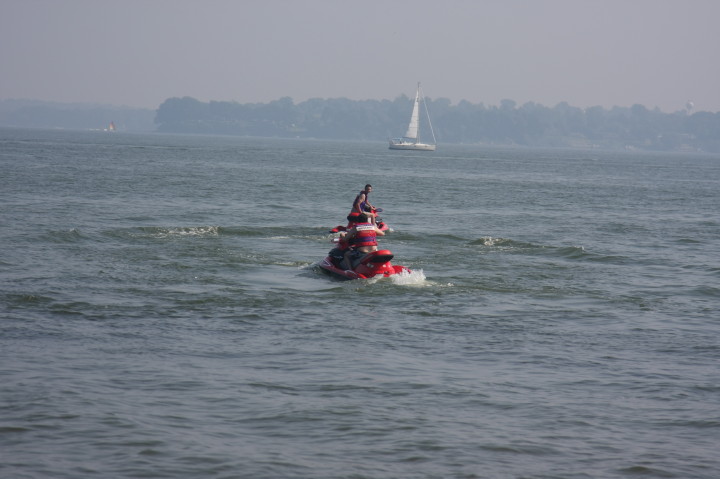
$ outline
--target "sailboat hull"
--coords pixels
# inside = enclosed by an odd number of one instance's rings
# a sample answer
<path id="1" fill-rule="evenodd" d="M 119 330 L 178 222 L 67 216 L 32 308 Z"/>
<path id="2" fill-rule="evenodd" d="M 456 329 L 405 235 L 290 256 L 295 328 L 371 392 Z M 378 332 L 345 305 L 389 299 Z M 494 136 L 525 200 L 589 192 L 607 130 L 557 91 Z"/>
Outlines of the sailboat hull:
<path id="1" fill-rule="evenodd" d="M 435 151 L 436 145 L 432 144 L 418 143 L 407 142 L 397 141 L 390 141 L 389 149 L 398 150 L 405 150 L 428 151 Z"/>

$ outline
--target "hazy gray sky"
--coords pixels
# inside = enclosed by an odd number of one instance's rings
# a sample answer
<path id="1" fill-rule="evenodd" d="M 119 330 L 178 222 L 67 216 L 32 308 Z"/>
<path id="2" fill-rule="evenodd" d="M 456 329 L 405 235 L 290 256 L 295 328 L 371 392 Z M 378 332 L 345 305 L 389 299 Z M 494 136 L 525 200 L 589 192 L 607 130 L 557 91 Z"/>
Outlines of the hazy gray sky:
<path id="1" fill-rule="evenodd" d="M 413 95 L 415 83 L 421 80 L 427 97 L 496 105 L 504 98 L 521 104 L 531 101 L 551 107 L 564 100 L 575 106 L 630 106 L 637 103 L 668 112 L 681 110 L 690 99 L 697 110 L 720 111 L 720 0 L 162 0 L 0 0 L 0 99 L 35 99 L 66 102 L 90 102 L 156 108 L 168 97 L 189 96 L 205 101 L 266 102 L 288 96 L 298 103 L 309 98 L 392 99 L 401 94 Z"/>

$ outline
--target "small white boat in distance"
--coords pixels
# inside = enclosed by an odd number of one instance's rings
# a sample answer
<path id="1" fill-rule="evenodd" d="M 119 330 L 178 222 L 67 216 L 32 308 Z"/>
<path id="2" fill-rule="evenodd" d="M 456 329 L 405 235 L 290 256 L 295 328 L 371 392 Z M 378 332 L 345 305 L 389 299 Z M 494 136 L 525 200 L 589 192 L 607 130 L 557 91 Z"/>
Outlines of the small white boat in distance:
<path id="1" fill-rule="evenodd" d="M 401 138 L 395 138 L 390 140 L 389 149 L 404 150 L 436 151 L 436 141 L 430 120 L 429 114 L 421 90 L 420 82 L 418 82 L 417 90 L 410 121 L 406 134 Z M 421 143 L 419 134 L 420 128 L 420 106 L 421 101 L 424 107 L 428 125 L 433 139 L 433 143 Z"/>

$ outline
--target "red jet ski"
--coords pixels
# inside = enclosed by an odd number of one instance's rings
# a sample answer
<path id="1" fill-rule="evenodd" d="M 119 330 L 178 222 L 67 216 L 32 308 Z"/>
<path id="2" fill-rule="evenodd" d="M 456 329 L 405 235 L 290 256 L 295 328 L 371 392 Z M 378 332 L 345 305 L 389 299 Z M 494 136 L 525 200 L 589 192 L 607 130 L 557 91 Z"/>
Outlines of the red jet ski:
<path id="1" fill-rule="evenodd" d="M 390 262 L 394 255 L 390 251 L 385 249 L 365 254 L 358 260 L 353 261 L 353 268 L 349 270 L 345 270 L 341 265 L 344 253 L 342 249 L 336 248 L 329 252 L 327 257 L 320 262 L 319 266 L 330 273 L 344 279 L 365 279 L 375 277 L 386 277 L 402 273 L 411 273 L 410 269 L 404 266 L 394 265 Z"/>
<path id="2" fill-rule="evenodd" d="M 348 222 L 347 226 L 338 225 L 334 228 L 330 230 L 330 233 L 336 233 L 346 231 L 354 227 L 357 222 L 352 218 L 356 215 L 360 215 L 357 213 L 351 213 L 348 217 Z M 384 232 L 389 230 L 389 228 L 386 223 L 384 223 L 380 217 L 376 217 L 376 224 L 379 229 Z M 382 212 L 382 208 L 374 208 L 371 212 L 375 214 Z"/>

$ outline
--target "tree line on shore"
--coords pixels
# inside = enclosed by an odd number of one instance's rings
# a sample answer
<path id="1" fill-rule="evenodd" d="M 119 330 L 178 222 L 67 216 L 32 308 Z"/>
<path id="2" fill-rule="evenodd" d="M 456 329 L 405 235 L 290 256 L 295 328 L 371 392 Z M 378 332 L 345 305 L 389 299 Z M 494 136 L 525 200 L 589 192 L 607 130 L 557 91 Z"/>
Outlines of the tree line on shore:
<path id="1" fill-rule="evenodd" d="M 628 148 L 671 151 L 678 150 L 720 152 L 720 113 L 680 111 L 666 114 L 658 109 L 650 110 L 641 105 L 605 109 L 601 107 L 579 108 L 563 102 L 551 108 L 531 102 L 518 106 L 513 100 L 503 100 L 499 106 L 488 106 L 462 101 L 453 106 L 448 99 L 425 99 L 431 117 L 435 134 L 439 143 L 453 143 L 564 147 Z M 392 100 L 312 99 L 296 104 L 288 97 L 266 103 L 243 104 L 223 101 L 202 102 L 190 97 L 167 99 L 158 109 L 155 119 L 159 132 L 240 135 L 290 138 L 309 138 L 366 141 L 381 140 L 402 135 L 408 123 L 412 100 L 404 95 Z"/>
<path id="2" fill-rule="evenodd" d="M 0 126 L 40 128 L 103 129 L 113 122 L 120 131 L 154 131 L 185 134 L 212 134 L 288 138 L 306 138 L 365 141 L 382 141 L 403 135 L 408 123 L 413 99 L 403 95 L 393 100 L 310 99 L 296 104 L 288 97 L 265 103 L 242 103 L 223 101 L 203 102 L 190 97 L 166 99 L 157 110 L 120 107 L 10 100 L 0 101 Z M 594 148 L 623 148 L 665 151 L 695 151 L 720 153 L 720 113 L 684 110 L 668 113 L 638 105 L 606 109 L 601 107 L 579 108 L 564 102 L 552 107 L 531 102 L 520 105 L 511 100 L 503 100 L 498 107 L 462 101 L 454 105 L 447 99 L 425 99 L 438 143 L 447 143 Z M 428 129 L 424 124 L 425 140 L 429 140 Z"/>

